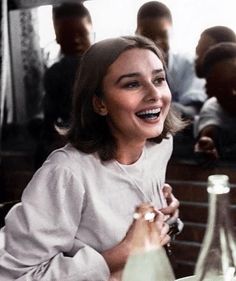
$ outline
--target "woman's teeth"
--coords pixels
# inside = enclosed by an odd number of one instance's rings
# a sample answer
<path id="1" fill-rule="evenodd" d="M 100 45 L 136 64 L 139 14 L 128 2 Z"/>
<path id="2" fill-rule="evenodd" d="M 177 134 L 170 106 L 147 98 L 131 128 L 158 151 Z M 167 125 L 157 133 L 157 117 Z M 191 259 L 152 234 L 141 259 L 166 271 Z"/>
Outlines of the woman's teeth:
<path id="1" fill-rule="evenodd" d="M 160 108 L 156 109 L 153 109 L 149 110 L 141 111 L 135 114 L 140 118 L 143 119 L 153 119 L 158 118 L 158 117 L 160 114 Z"/>

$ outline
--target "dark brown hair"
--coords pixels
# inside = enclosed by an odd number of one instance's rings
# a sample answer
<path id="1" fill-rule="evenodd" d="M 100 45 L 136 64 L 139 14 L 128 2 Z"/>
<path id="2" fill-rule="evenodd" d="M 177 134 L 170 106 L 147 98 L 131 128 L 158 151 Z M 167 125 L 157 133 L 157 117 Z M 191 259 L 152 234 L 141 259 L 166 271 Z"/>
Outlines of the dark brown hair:
<path id="1" fill-rule="evenodd" d="M 103 96 L 102 84 L 109 67 L 124 51 L 135 48 L 146 49 L 150 50 L 158 56 L 165 68 L 165 64 L 161 52 L 150 39 L 139 36 L 127 36 L 103 40 L 91 46 L 83 56 L 75 84 L 74 98 L 73 102 L 72 123 L 68 135 L 69 140 L 77 149 L 86 153 L 90 153 L 97 152 L 102 160 L 110 160 L 115 157 L 116 149 L 116 141 L 110 130 L 105 117 L 95 113 L 93 106 L 93 96 L 97 94 L 98 98 Z M 170 109 L 164 124 L 164 128 L 161 135 L 151 140 L 157 143 L 161 142 L 163 138 L 167 138 L 169 133 L 172 134 L 183 128 L 183 123 L 175 113 Z"/>

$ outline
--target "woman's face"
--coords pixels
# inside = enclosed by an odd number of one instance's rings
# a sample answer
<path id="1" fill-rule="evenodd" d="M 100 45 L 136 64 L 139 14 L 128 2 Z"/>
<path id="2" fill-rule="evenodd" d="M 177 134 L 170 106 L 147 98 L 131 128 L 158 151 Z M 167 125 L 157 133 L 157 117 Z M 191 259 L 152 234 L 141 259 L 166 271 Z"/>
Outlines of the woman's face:
<path id="1" fill-rule="evenodd" d="M 103 96 L 100 105 L 103 110 L 103 115 L 106 115 L 108 123 L 112 133 L 120 143 L 135 142 L 145 142 L 147 139 L 157 137 L 162 133 L 165 119 L 169 110 L 171 99 L 171 94 L 166 79 L 162 63 L 158 57 L 151 51 L 146 49 L 141 49 L 135 48 L 122 53 L 114 63 L 110 66 L 106 75 L 103 81 Z"/>

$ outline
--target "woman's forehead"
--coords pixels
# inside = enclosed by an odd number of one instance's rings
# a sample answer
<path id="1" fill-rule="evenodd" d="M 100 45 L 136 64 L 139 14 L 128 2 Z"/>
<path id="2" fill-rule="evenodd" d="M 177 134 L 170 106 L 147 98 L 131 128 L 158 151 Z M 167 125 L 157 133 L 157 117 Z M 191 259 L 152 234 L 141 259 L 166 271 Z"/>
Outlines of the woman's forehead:
<path id="1" fill-rule="evenodd" d="M 143 48 L 134 48 L 126 50 L 119 55 L 115 61 L 111 64 L 109 68 L 114 68 L 118 67 L 129 68 L 137 66 L 137 67 L 141 65 L 139 64 L 142 63 L 144 67 L 148 64 L 153 66 L 157 65 L 159 67 L 163 67 L 163 65 L 159 57 L 152 50 Z"/>
<path id="2" fill-rule="evenodd" d="M 138 54 L 140 54 L 140 56 L 144 56 L 151 55 L 158 58 L 159 59 L 156 53 L 155 54 L 152 50 L 145 48 L 140 48 L 136 47 L 134 48 L 128 49 L 121 53 L 119 57 L 118 58 L 122 56 L 130 57 L 135 56 Z"/>

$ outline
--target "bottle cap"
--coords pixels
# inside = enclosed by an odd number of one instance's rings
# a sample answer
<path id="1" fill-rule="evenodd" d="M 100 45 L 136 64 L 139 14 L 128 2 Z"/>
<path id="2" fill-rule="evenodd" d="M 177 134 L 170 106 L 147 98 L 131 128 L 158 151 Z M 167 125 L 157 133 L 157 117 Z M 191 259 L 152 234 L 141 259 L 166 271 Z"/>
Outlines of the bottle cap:
<path id="1" fill-rule="evenodd" d="M 208 177 L 208 186 L 207 190 L 209 193 L 218 194 L 224 194 L 229 192 L 230 191 L 229 182 L 229 178 L 227 175 L 219 174 L 215 174 L 217 175 L 212 175 Z"/>

